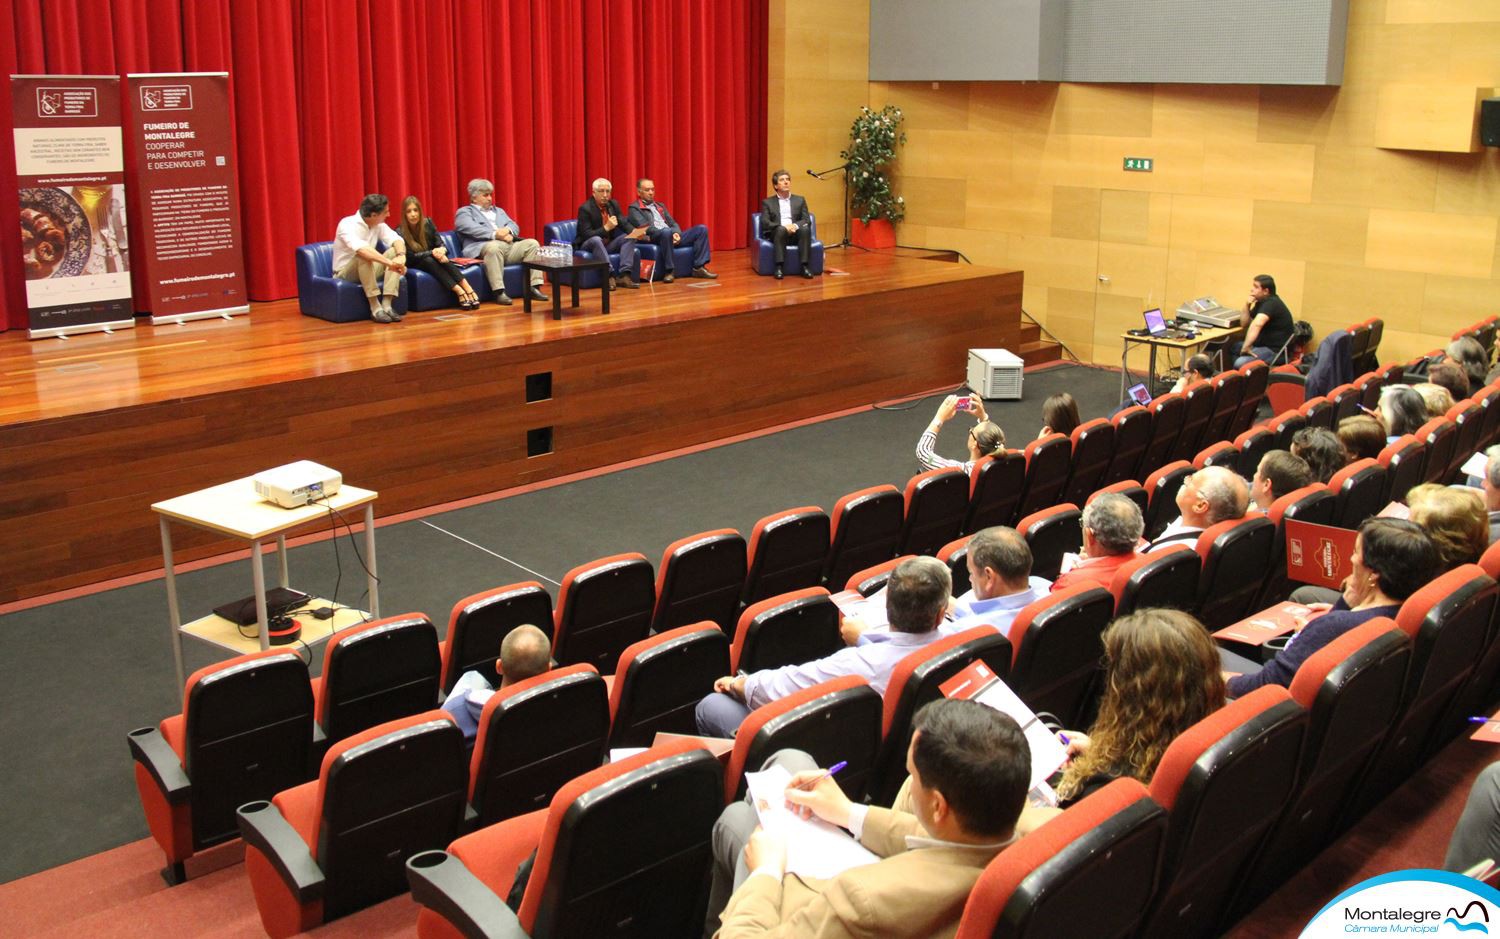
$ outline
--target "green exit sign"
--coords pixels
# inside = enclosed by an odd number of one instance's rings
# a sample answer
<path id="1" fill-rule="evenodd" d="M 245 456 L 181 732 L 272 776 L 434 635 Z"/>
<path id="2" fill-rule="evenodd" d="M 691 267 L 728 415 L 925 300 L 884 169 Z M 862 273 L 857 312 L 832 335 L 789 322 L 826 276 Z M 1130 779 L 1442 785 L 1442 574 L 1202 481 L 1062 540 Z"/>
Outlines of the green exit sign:
<path id="1" fill-rule="evenodd" d="M 1125 157 L 1123 162 L 1125 171 L 1146 172 L 1153 172 L 1154 159 L 1147 157 Z"/>

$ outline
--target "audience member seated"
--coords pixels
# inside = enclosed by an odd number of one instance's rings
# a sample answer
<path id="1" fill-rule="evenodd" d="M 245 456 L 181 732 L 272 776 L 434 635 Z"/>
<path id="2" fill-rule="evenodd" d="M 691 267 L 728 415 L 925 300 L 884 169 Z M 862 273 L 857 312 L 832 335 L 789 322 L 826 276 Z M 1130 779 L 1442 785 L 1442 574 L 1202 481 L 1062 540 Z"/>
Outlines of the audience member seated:
<path id="1" fill-rule="evenodd" d="M 1013 621 L 1026 606 L 1048 594 L 1051 584 L 1044 578 L 1031 576 L 1033 557 L 1029 546 L 1022 536 L 1011 527 L 995 526 L 974 534 L 968 542 L 965 553 L 971 588 L 950 604 L 951 618 L 939 625 L 940 635 L 947 636 L 981 625 L 989 625 L 1008 635 Z M 894 634 L 886 628 L 870 628 L 856 617 L 845 617 L 841 623 L 841 634 L 848 645 L 888 641 Z M 869 598 L 873 601 L 881 600 L 881 591 Z"/>
<path id="2" fill-rule="evenodd" d="M 1148 784 L 1165 750 L 1178 735 L 1224 705 L 1227 694 L 1216 648 L 1203 624 L 1186 612 L 1167 609 L 1147 609 L 1115 619 L 1104 632 L 1103 691 L 1096 720 L 1087 735 L 1070 729 L 1060 734 L 1071 757 L 1055 787 L 1064 807 L 1124 775 Z"/>
<path id="3" fill-rule="evenodd" d="M 749 675 L 727 676 L 714 681 L 714 691 L 703 698 L 696 709 L 696 720 L 700 734 L 730 738 L 753 709 L 824 681 L 850 674 L 861 676 L 878 692 L 883 694 L 893 669 L 902 658 L 941 637 L 938 628 L 947 612 L 952 583 L 948 567 L 933 557 L 924 556 L 905 560 L 894 569 L 886 587 L 886 612 L 892 634 L 888 641 L 866 643 L 844 648 L 827 657 L 807 663 L 757 671 Z"/>
<path id="4" fill-rule="evenodd" d="M 1184 365 L 1180 376 L 1171 389 L 1171 393 L 1177 393 L 1183 391 L 1186 387 L 1199 381 L 1211 380 L 1217 373 L 1211 357 L 1203 354 L 1196 354 L 1188 358 Z"/>
<path id="5" fill-rule="evenodd" d="M 1477 491 L 1467 487 L 1453 487 L 1427 483 L 1411 488 L 1406 500 L 1410 510 L 1409 518 L 1426 532 L 1433 542 L 1440 559 L 1440 574 L 1464 564 L 1476 563 L 1489 544 L 1490 523 L 1484 500 Z"/>
<path id="6" fill-rule="evenodd" d="M 1328 429 L 1320 427 L 1305 427 L 1294 434 L 1291 446 L 1291 453 L 1305 461 L 1311 472 L 1314 482 L 1325 484 L 1348 463 L 1348 456 L 1337 435 Z"/>
<path id="7" fill-rule="evenodd" d="M 462 310 L 473 310 L 480 306 L 480 299 L 465 279 L 459 267 L 448 258 L 446 246 L 440 237 L 433 221 L 424 215 L 420 201 L 414 195 L 403 199 L 401 221 L 398 232 L 406 245 L 408 266 L 422 271 L 433 277 L 444 288 L 453 291 Z"/>
<path id="8" fill-rule="evenodd" d="M 1428 418 L 1443 417 L 1454 404 L 1454 398 L 1446 388 L 1429 382 L 1412 385 L 1413 389 L 1421 396 Z"/>
<path id="9" fill-rule="evenodd" d="M 1470 390 L 1476 390 L 1485 385 L 1490 366 L 1489 358 L 1481 344 L 1471 336 L 1463 336 L 1450 342 L 1445 349 L 1442 362 L 1458 366 L 1464 371 L 1468 379 Z"/>
<path id="10" fill-rule="evenodd" d="M 1301 664 L 1316 651 L 1354 627 L 1378 616 L 1395 617 L 1403 601 L 1440 572 L 1440 558 L 1433 542 L 1416 522 L 1396 519 L 1371 518 L 1360 527 L 1351 559 L 1352 569 L 1343 586 L 1341 596 L 1331 609 L 1311 617 L 1270 662 L 1262 665 L 1223 649 L 1219 650 L 1224 669 L 1229 673 L 1227 685 L 1230 697 L 1239 697 L 1269 683 L 1288 687 Z"/>
<path id="11" fill-rule="evenodd" d="M 786 840 L 757 826 L 757 812 L 747 801 L 735 802 L 723 811 L 713 833 L 714 863 L 705 934 L 727 939 L 756 936 L 837 937 L 870 936 L 920 938 L 954 935 L 968 895 L 988 862 L 1013 840 L 1029 784 L 1030 747 L 1012 718 L 973 701 L 939 700 L 925 705 L 915 716 L 915 729 L 907 756 L 912 813 L 851 803 L 833 779 L 801 751 L 781 751 L 770 760 L 794 772 L 785 794 L 795 811 L 847 829 L 881 861 L 852 868 L 828 881 L 786 874 Z"/>
<path id="12" fill-rule="evenodd" d="M 962 462 L 937 456 L 934 451 L 937 437 L 945 423 L 956 415 L 959 396 L 949 395 L 940 404 L 934 417 L 919 439 L 916 450 L 917 460 L 923 471 L 946 468 L 960 468 L 967 474 L 971 472 L 975 462 L 1005 448 L 1005 435 L 1001 428 L 989 421 L 980 395 L 969 395 L 970 411 L 978 422 L 969 432 L 967 440 L 969 459 Z"/>
<path id="13" fill-rule="evenodd" d="M 1273 366 L 1281 362 L 1295 330 L 1295 323 L 1287 306 L 1277 294 L 1274 278 L 1266 273 L 1253 277 L 1244 311 L 1249 324 L 1242 340 L 1231 347 L 1235 368 L 1240 368 L 1256 358 Z"/>
<path id="14" fill-rule="evenodd" d="M 1054 433 L 1070 436 L 1081 422 L 1079 410 L 1075 400 L 1069 393 L 1063 392 L 1048 397 L 1044 402 L 1042 409 L 1043 425 L 1038 435 L 1038 439 Z"/>
<path id="15" fill-rule="evenodd" d="M 1425 403 L 1419 394 L 1408 385 L 1399 384 L 1382 387 L 1378 406 L 1379 414 L 1387 436 L 1387 444 L 1403 436 L 1415 434 L 1428 420 Z"/>
<path id="16" fill-rule="evenodd" d="M 501 678 L 501 689 L 547 672 L 551 667 L 551 645 L 546 633 L 534 625 L 525 624 L 513 628 L 502 641 L 495 669 Z M 441 707 L 451 715 L 464 734 L 465 741 L 472 744 L 477 734 L 479 720 L 485 705 L 496 691 L 478 671 L 467 671 L 459 679 Z"/>
<path id="17" fill-rule="evenodd" d="M 1479 773 L 1474 782 L 1464 808 L 1451 837 L 1442 867 L 1446 871 L 1462 873 L 1485 861 L 1500 861 L 1500 761 L 1489 765 Z"/>
<path id="18" fill-rule="evenodd" d="M 1187 477 L 1177 494 L 1176 504 L 1181 514 L 1167 526 L 1159 537 L 1137 549 L 1142 554 L 1179 544 L 1194 547 L 1199 534 L 1214 524 L 1231 519 L 1243 518 L 1249 504 L 1249 487 L 1245 480 L 1231 469 L 1219 466 L 1209 466 Z"/>
<path id="19" fill-rule="evenodd" d="M 1255 473 L 1250 489 L 1252 506 L 1267 513 L 1275 500 L 1312 483 L 1313 473 L 1306 461 L 1290 452 L 1283 450 L 1271 450 L 1263 457 Z"/>
<path id="20" fill-rule="evenodd" d="M 1500 538 L 1500 446 L 1492 446 L 1487 452 L 1486 472 L 1481 484 L 1485 506 L 1488 514 L 1489 538 L 1491 544 Z"/>
<path id="21" fill-rule="evenodd" d="M 1460 365 L 1446 360 L 1430 367 L 1428 373 L 1429 382 L 1444 388 L 1450 393 L 1454 401 L 1460 401 L 1469 397 L 1475 388 L 1471 385 L 1467 374 Z"/>
<path id="22" fill-rule="evenodd" d="M 1063 574 L 1051 585 L 1054 592 L 1080 584 L 1090 584 L 1109 589 L 1115 574 L 1121 566 L 1135 557 L 1135 551 L 1144 531 L 1144 520 L 1136 501 L 1117 493 L 1102 493 L 1083 508 L 1081 521 L 1083 544 L 1077 562 L 1070 567 L 1065 557 Z"/>
<path id="23" fill-rule="evenodd" d="M 1338 426 L 1337 435 L 1348 456 L 1349 463 L 1366 458 L 1376 459 L 1387 444 L 1385 428 L 1378 419 L 1366 414 L 1360 414 L 1343 419 Z"/>

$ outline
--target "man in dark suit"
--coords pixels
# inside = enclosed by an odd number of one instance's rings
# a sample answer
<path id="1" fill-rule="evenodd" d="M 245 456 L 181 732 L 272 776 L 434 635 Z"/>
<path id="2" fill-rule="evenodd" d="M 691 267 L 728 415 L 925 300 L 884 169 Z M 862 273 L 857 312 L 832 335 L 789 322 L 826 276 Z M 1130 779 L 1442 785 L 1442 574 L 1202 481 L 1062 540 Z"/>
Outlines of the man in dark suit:
<path id="1" fill-rule="evenodd" d="M 778 169 L 772 176 L 774 195 L 763 200 L 760 223 L 760 236 L 773 241 L 774 277 L 782 280 L 787 242 L 795 238 L 803 277 L 809 279 L 814 276 L 809 267 L 811 240 L 811 221 L 806 201 L 803 197 L 791 194 L 791 175 L 786 169 Z"/>
<path id="2" fill-rule="evenodd" d="M 635 289 L 636 248 L 639 241 L 646 237 L 645 226 L 632 226 L 626 213 L 612 197 L 612 184 L 608 179 L 600 178 L 593 181 L 591 198 L 579 207 L 574 245 L 575 249 L 595 259 L 608 260 L 609 251 L 619 250 L 619 268 L 613 271 L 614 280 L 610 287 L 620 286 Z"/>
<path id="3" fill-rule="evenodd" d="M 663 204 L 655 198 L 654 180 L 642 178 L 637 181 L 638 198 L 628 209 L 627 226 L 632 229 L 645 227 L 646 239 L 655 244 L 658 252 L 657 269 L 662 273 L 661 282 L 670 283 L 675 278 L 673 248 L 680 244 L 693 249 L 692 277 L 713 279 L 718 276 L 707 269 L 710 257 L 710 247 L 707 227 L 701 224 L 695 225 L 684 231 Z"/>

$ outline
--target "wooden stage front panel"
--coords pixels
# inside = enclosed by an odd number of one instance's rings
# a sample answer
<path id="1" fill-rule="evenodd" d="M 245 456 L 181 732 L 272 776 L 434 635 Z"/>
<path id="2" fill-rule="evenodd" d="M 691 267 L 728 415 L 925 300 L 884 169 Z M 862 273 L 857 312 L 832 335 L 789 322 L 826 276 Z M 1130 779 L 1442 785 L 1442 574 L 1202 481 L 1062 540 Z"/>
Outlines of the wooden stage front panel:
<path id="1" fill-rule="evenodd" d="M 688 281 L 614 293 L 611 316 L 600 316 L 596 293 L 558 324 L 543 304 L 530 316 L 489 303 L 475 315 L 439 321 L 453 310 L 409 314 L 403 325 L 331 324 L 299 315 L 294 301 L 256 305 L 250 317 L 39 342 L 0 337 L 0 603 L 160 567 L 160 543 L 150 503 L 302 458 L 336 467 L 351 484 L 380 491 L 377 518 L 676 449 L 962 381 L 969 347 L 1021 348 L 1021 273 L 844 251 L 829 261 L 850 275 L 778 282 L 745 271 L 732 253 L 714 287 Z M 181 531 L 179 562 L 228 550 L 237 545 Z M 552 453 L 528 457 L 527 431 L 551 427 Z M 527 403 L 527 375 L 551 375 L 551 398 Z"/>

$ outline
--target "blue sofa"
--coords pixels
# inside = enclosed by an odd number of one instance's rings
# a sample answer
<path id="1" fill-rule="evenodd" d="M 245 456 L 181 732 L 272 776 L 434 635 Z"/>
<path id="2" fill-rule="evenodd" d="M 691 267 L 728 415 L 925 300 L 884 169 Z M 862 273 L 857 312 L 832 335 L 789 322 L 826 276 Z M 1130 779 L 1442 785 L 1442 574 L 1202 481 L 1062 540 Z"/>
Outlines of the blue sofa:
<path id="1" fill-rule="evenodd" d="M 457 307 L 457 299 L 453 291 L 443 289 L 434 277 L 424 272 L 409 268 L 406 277 L 411 293 L 411 310 L 422 311 Z M 482 302 L 495 299 L 489 287 L 482 264 L 462 266 L 463 275 Z M 506 291 L 511 297 L 519 299 L 524 281 L 519 263 L 504 266 L 502 277 Z M 450 258 L 459 256 L 456 235 L 452 230 L 438 233 L 446 246 Z"/>
<path id="2" fill-rule="evenodd" d="M 544 243 L 564 241 L 571 245 L 576 237 L 577 223 L 575 219 L 549 223 L 543 226 Z M 677 276 L 687 276 L 693 269 L 693 252 L 690 247 L 678 246 L 673 249 L 674 270 Z M 649 242 L 639 242 L 637 248 L 637 258 L 656 260 L 658 256 L 657 245 Z M 595 271 L 585 271 L 581 276 L 580 287 L 598 287 L 600 275 Z M 611 269 L 617 269 L 619 262 L 619 252 L 611 252 L 609 258 Z M 630 273 L 639 280 L 639 266 Z"/>
<path id="3" fill-rule="evenodd" d="M 774 244 L 760 235 L 760 212 L 755 212 L 750 216 L 750 235 L 752 250 L 752 266 L 756 273 L 763 276 L 774 274 Z M 811 241 L 808 269 L 815 274 L 823 274 L 825 247 L 817 238 L 815 215 L 809 212 Z M 785 269 L 789 272 L 798 272 L 801 265 L 798 247 L 793 243 L 789 243 L 786 250 Z"/>
<path id="4" fill-rule="evenodd" d="M 300 246 L 296 249 L 296 260 L 299 306 L 302 314 L 334 322 L 352 322 L 371 319 L 370 309 L 361 284 L 334 278 L 332 270 L 332 240 Z M 394 308 L 401 313 L 407 312 L 409 296 L 406 278 L 402 278 L 400 292 L 394 302 Z"/>

